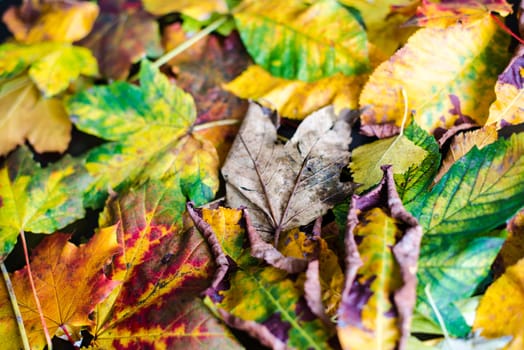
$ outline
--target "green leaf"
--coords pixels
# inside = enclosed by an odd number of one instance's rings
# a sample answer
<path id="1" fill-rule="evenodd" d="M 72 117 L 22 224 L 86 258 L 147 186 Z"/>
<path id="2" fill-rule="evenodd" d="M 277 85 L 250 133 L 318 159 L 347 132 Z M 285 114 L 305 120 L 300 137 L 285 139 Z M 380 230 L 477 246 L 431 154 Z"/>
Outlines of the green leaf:
<path id="1" fill-rule="evenodd" d="M 14 247 L 18 234 L 22 231 L 28 231 L 38 233 L 52 233 L 59 229 L 84 216 L 84 209 L 82 203 L 82 198 L 84 191 L 91 181 L 90 177 L 76 160 L 68 157 L 43 169 L 37 163 L 33 161 L 31 152 L 25 147 L 21 147 L 8 157 L 0 171 L 0 257 L 4 258 Z"/>
<path id="2" fill-rule="evenodd" d="M 366 32 L 352 14 L 335 1 L 318 1 L 308 6 L 304 1 L 296 0 L 284 2 L 274 0 L 261 2 L 257 1 L 248 1 L 234 15 L 240 35 L 254 61 L 275 76 L 290 79 L 297 79 L 309 82 L 333 75 L 339 72 L 349 75 L 356 75 L 368 71 L 368 50 Z"/>
<path id="3" fill-rule="evenodd" d="M 17 75 L 29 68 L 29 75 L 41 91 L 48 97 L 58 94 L 66 89 L 70 83 L 76 80 L 80 75 L 93 76 L 98 75 L 98 70 L 97 61 L 88 49 L 65 43 L 47 43 L 42 43 L 29 45 L 19 44 L 5 44 L 0 46 L 0 78 L 9 78 Z"/>
<path id="4" fill-rule="evenodd" d="M 208 142 L 189 133 L 191 127 L 196 118 L 196 108 L 192 97 L 181 89 L 174 86 L 149 61 L 143 61 L 139 72 L 140 88 L 125 82 L 116 82 L 107 86 L 96 87 L 79 93 L 67 101 L 67 109 L 77 127 L 84 132 L 112 141 L 91 150 L 86 156 L 86 167 L 96 180 L 87 195 L 86 201 L 89 206 L 99 206 L 106 196 L 108 188 L 118 189 L 131 182 L 143 183 L 150 178 L 158 179 L 169 178 L 173 181 L 181 181 L 187 196 L 200 205 L 212 199 L 218 186 L 218 159 L 215 148 Z M 178 178 L 172 179 L 172 174 L 178 174 Z"/>
<path id="5" fill-rule="evenodd" d="M 508 140 L 502 139 L 479 150 L 475 147 L 456 162 L 431 191 L 418 199 L 419 204 L 411 207 L 413 215 L 417 218 L 424 231 L 419 263 L 418 308 L 424 315 L 432 312 L 424 291 L 426 285 L 430 284 L 432 295 L 440 312 L 446 316 L 445 323 L 451 333 L 458 336 L 464 335 L 469 329 L 453 302 L 470 296 L 485 277 L 504 240 L 504 231 L 491 233 L 497 226 L 503 224 L 524 206 L 524 180 L 521 175 L 524 171 L 524 134 L 515 134 Z"/>
<path id="6" fill-rule="evenodd" d="M 441 157 L 438 144 L 433 136 L 430 135 L 416 124 L 416 122 L 413 122 L 405 129 L 404 136 L 418 146 L 426 151 L 426 157 L 418 164 L 411 167 L 403 173 L 394 175 L 396 187 L 403 204 L 407 211 L 411 211 L 411 207 L 418 203 L 417 198 L 426 192 L 430 185 L 439 167 Z M 406 157 L 406 155 L 396 155 L 400 157 Z"/>

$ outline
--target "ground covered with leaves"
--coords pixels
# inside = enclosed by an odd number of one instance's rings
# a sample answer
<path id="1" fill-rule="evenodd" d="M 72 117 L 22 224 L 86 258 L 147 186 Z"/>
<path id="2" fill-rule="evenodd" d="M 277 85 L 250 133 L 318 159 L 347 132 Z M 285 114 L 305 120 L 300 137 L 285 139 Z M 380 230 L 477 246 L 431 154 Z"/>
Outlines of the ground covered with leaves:
<path id="1" fill-rule="evenodd" d="M 281 1 L 231 0 L 172 1 L 146 0 L 88 1 L 28 0 L 6 8 L 2 19 L 11 34 L 0 47 L 0 257 L 4 283 L 0 283 L 0 335 L 3 349 L 258 349 L 524 349 L 524 60 L 524 23 L 519 4 L 496 0 L 383 0 L 378 3 L 356 0 Z"/>

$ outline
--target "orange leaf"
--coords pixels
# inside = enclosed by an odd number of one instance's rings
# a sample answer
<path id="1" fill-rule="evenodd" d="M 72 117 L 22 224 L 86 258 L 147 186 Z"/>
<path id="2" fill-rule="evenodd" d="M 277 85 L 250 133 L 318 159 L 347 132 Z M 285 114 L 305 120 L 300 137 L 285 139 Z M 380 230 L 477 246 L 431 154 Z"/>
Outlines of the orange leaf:
<path id="1" fill-rule="evenodd" d="M 112 256 L 120 250 L 116 240 L 116 226 L 110 226 L 97 232 L 89 242 L 78 247 L 68 241 L 72 235 L 55 234 L 43 240 L 41 244 L 34 250 L 31 265 L 33 271 L 36 288 L 50 334 L 52 335 L 65 330 L 74 337 L 78 337 L 80 328 L 95 324 L 89 316 L 99 302 L 106 298 L 118 283 L 107 278 L 103 272 L 104 266 Z M 46 343 L 42 329 L 39 316 L 29 281 L 27 267 L 14 273 L 12 277 L 13 285 L 30 343 L 34 349 L 42 349 Z M 12 325 L 15 317 L 11 311 L 11 305 L 3 284 L 0 290 L 0 324 Z M 8 344 L 7 348 L 16 348 L 18 341 L 8 327 L 1 326 L 0 331 L 1 338 L 17 343 Z"/>

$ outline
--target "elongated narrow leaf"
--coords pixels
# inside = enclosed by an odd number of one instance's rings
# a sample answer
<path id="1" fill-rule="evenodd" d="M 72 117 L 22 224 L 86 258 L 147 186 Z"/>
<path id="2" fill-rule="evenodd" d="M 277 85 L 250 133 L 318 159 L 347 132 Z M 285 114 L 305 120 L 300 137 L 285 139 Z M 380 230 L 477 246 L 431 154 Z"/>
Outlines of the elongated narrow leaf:
<path id="1" fill-rule="evenodd" d="M 518 124 L 524 122 L 524 49 L 522 45 L 516 55 L 505 70 L 499 77 L 495 86 L 496 100 L 491 106 L 489 112 L 489 117 L 486 124 L 496 123 L 497 127 L 502 127 L 508 124 Z"/>
<path id="2" fill-rule="evenodd" d="M 431 132 L 438 128 L 448 129 L 459 119 L 468 119 L 482 126 L 486 120 L 488 108 L 494 97 L 493 87 L 497 76 L 506 64 L 508 37 L 487 13 L 484 18 L 469 24 L 459 24 L 446 28 L 423 28 L 410 37 L 407 44 L 373 72 L 360 97 L 360 105 L 364 110 L 361 119 L 363 125 L 387 124 L 401 125 L 405 105 L 401 90 L 405 91 L 409 110 L 414 111 L 414 120 L 425 130 Z"/>
<path id="3" fill-rule="evenodd" d="M 33 161 L 31 152 L 25 147 L 21 147 L 7 158 L 0 171 L 0 261 L 13 249 L 18 234 L 22 231 L 29 231 L 37 233 L 52 233 L 81 217 L 85 214 L 81 198 L 91 179 L 78 161 L 68 157 L 50 166 L 43 168 Z"/>
<path id="4" fill-rule="evenodd" d="M 158 181 L 150 181 L 136 189 L 132 189 L 111 200 L 102 215 L 100 225 L 105 226 L 117 224 L 119 242 L 123 251 L 116 256 L 112 265 L 110 278 L 121 283 L 106 300 L 99 304 L 96 314 L 96 326 L 91 329 L 94 338 L 93 345 L 102 348 L 120 349 L 129 348 L 148 348 L 183 349 L 203 347 L 235 349 L 240 347 L 227 331 L 202 304 L 198 296 L 208 285 L 213 266 L 209 251 L 202 238 L 192 225 L 191 220 L 184 220 L 185 198 L 176 182 L 166 183 Z"/>
<path id="5" fill-rule="evenodd" d="M 349 77 L 339 73 L 332 76 L 308 83 L 297 80 L 288 80 L 274 77 L 259 66 L 253 65 L 234 80 L 226 85 L 227 90 L 242 98 L 256 100 L 270 107 L 276 108 L 280 115 L 294 119 L 302 119 L 316 110 L 332 103 L 338 112 L 343 108 L 352 109 L 358 109 L 358 97 L 366 76 L 362 75 Z M 258 83 L 253 84 L 254 80 Z"/>
<path id="6" fill-rule="evenodd" d="M 58 233 L 45 239 L 33 252 L 31 267 L 35 282 L 36 290 L 41 301 L 43 314 L 50 334 L 54 335 L 65 329 L 73 339 L 80 339 L 80 328 L 94 325 L 93 319 L 89 315 L 94 311 L 97 304 L 102 300 L 117 286 L 118 282 L 109 280 L 103 273 L 104 266 L 109 263 L 112 256 L 120 251 L 116 235 L 116 225 L 98 231 L 89 242 L 78 247 L 68 241 L 72 236 Z M 12 274 L 13 286 L 30 343 L 33 349 L 43 349 L 46 344 L 38 310 L 29 281 L 29 272 L 27 267 Z M 0 302 L 0 336 L 4 339 L 14 338 L 7 344 L 2 346 L 9 349 L 21 348 L 21 341 L 11 334 L 7 333 L 8 329 L 3 325 L 15 322 L 15 316 L 12 312 L 7 291 L 2 283 L 0 290 L 1 297 Z"/>
<path id="7" fill-rule="evenodd" d="M 208 142 L 189 133 L 189 129 L 196 118 L 196 110 L 192 97 L 179 88 L 173 86 L 149 61 L 143 61 L 140 72 L 140 88 L 125 82 L 116 82 L 108 86 L 96 87 L 73 96 L 67 103 L 67 108 L 78 128 L 83 131 L 113 141 L 91 150 L 86 157 L 86 167 L 96 180 L 86 198 L 87 204 L 96 206 L 100 204 L 109 188 L 118 188 L 123 184 L 135 181 L 141 183 L 150 178 L 168 178 L 177 173 L 187 195 L 201 205 L 212 198 L 218 186 L 218 161 L 216 151 Z"/>
<path id="8" fill-rule="evenodd" d="M 479 150 L 475 147 L 455 163 L 434 188 L 424 196 L 420 197 L 418 206 L 412 209 L 414 216 L 418 218 L 425 234 L 422 243 L 419 264 L 418 309 L 427 315 L 432 313 L 424 288 L 430 284 L 430 291 L 440 312 L 446 316 L 445 321 L 449 331 L 457 335 L 463 335 L 468 329 L 453 302 L 471 295 L 477 286 L 485 277 L 503 242 L 500 233 L 491 233 L 493 229 L 502 224 L 524 206 L 524 182 L 521 175 L 524 170 L 524 134 L 517 134 L 506 140 L 502 139 Z"/>
<path id="9" fill-rule="evenodd" d="M 319 110 L 304 120 L 292 138 L 284 145 L 278 145 L 276 129 L 269 118 L 258 105 L 252 103 L 222 171 L 226 184 L 227 200 L 230 207 L 246 206 L 253 217 L 255 229 L 267 240 L 274 236 L 278 237 L 280 232 L 306 224 L 321 216 L 331 207 L 350 193 L 352 184 L 340 182 L 340 172 L 349 160 L 348 145 L 350 141 L 350 126 L 346 116 L 338 118 L 330 107 Z"/>
<path id="10" fill-rule="evenodd" d="M 348 225 L 345 239 L 346 251 L 346 280 L 338 315 L 337 327 L 339 338 L 344 349 L 404 349 L 408 338 L 412 314 L 416 297 L 416 281 L 415 274 L 422 231 L 416 220 L 404 209 L 398 197 L 395 186 L 391 166 L 384 168 L 384 177 L 378 187 L 361 197 L 353 195 L 348 215 Z"/>
<path id="11" fill-rule="evenodd" d="M 274 0 L 261 2 L 252 0 L 246 2 L 234 15 L 240 35 L 255 62 L 275 76 L 290 79 L 297 79 L 309 82 L 341 72 L 347 75 L 353 75 L 360 74 L 368 70 L 368 46 L 365 31 L 349 11 L 334 1 L 318 1 L 308 6 L 304 1 L 296 0 L 284 2 Z"/>
<path id="12" fill-rule="evenodd" d="M 215 210 L 202 209 L 202 219 L 198 220 L 199 229 L 205 233 L 209 243 L 214 249 L 215 256 L 230 257 L 235 262 L 236 268 L 225 259 L 223 263 L 226 269 L 222 274 L 218 275 L 212 285 L 206 292 L 209 297 L 208 301 L 227 324 L 247 332 L 266 345 L 274 348 L 321 349 L 331 349 L 327 342 L 331 333 L 321 321 L 312 315 L 304 298 L 303 287 L 299 280 L 295 282 L 287 276 L 285 271 L 268 266 L 261 265 L 259 261 L 251 257 L 248 250 L 244 248 L 247 241 L 246 232 L 239 222 L 242 218 L 240 210 L 220 208 Z"/>

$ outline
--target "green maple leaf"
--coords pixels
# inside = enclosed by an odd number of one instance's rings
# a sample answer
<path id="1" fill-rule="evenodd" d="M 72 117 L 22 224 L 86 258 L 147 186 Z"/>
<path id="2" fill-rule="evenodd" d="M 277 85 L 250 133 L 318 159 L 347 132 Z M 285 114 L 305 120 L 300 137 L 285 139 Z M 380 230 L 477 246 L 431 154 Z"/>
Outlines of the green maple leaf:
<path id="1" fill-rule="evenodd" d="M 143 61 L 139 73 L 140 87 L 124 82 L 116 82 L 107 86 L 95 87 L 77 94 L 67 101 L 67 109 L 77 127 L 84 132 L 112 141 L 95 148 L 86 155 L 86 168 L 96 179 L 86 198 L 87 204 L 93 206 L 101 205 L 109 188 L 119 189 L 130 183 L 143 183 L 148 179 L 168 178 L 173 181 L 180 181 L 187 196 L 194 201 L 201 204 L 211 200 L 218 186 L 218 159 L 215 148 L 207 141 L 189 133 L 196 118 L 196 109 L 192 96 L 175 86 L 148 61 Z M 175 179 L 171 174 L 178 174 Z M 188 158 L 189 153 L 194 156 Z"/>

